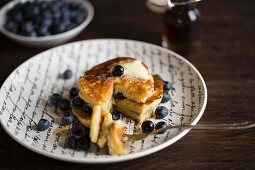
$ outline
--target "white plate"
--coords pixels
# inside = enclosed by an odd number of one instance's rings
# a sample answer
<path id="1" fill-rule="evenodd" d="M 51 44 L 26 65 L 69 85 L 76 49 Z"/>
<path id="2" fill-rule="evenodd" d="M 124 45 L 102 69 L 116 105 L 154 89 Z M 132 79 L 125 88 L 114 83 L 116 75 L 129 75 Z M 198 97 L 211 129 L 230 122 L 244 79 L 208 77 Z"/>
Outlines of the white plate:
<path id="1" fill-rule="evenodd" d="M 131 40 L 111 39 L 97 39 L 73 43 L 57 47 L 46 51 L 31 58 L 14 70 L 1 87 L 0 94 L 0 118 L 2 126 L 10 136 L 22 145 L 33 151 L 49 157 L 65 161 L 84 163 L 108 163 L 128 160 L 144 156 L 160 150 L 172 144 L 187 134 L 189 130 L 171 130 L 163 134 L 147 137 L 145 140 L 125 143 L 128 154 L 121 156 L 111 156 L 107 155 L 105 149 L 100 150 L 94 144 L 88 152 L 72 150 L 64 147 L 65 137 L 62 136 L 59 138 L 53 134 L 53 130 L 59 126 L 60 115 L 56 113 L 55 108 L 48 103 L 48 97 L 53 93 L 62 93 L 65 97 L 69 97 L 69 89 L 76 84 L 76 80 L 84 73 L 84 71 L 99 63 L 118 56 L 133 56 L 146 63 L 151 69 L 153 73 L 161 75 L 163 79 L 173 83 L 174 90 L 170 90 L 172 100 L 164 104 L 170 110 L 169 116 L 164 119 L 168 124 L 178 125 L 183 123 L 196 124 L 203 114 L 207 100 L 207 92 L 205 83 L 200 74 L 194 66 L 184 58 L 173 52 L 158 46 L 146 43 Z M 34 124 L 38 122 L 42 117 L 50 120 L 51 126 L 48 130 L 41 132 L 37 131 Z M 74 72 L 74 76 L 68 80 L 64 80 L 59 77 L 66 69 L 70 69 Z M 123 119 L 127 128 L 127 133 L 131 133 L 138 129 L 134 129 L 134 122 L 127 119 Z M 155 122 L 162 121 L 162 120 L 151 119 Z"/>

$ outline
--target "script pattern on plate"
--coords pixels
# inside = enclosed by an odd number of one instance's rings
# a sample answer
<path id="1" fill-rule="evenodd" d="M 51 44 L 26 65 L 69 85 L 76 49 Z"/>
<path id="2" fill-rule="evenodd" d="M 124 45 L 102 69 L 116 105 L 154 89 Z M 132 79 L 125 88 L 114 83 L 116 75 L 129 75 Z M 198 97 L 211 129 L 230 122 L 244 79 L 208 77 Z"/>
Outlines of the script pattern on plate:
<path id="1" fill-rule="evenodd" d="M 57 109 L 48 102 L 49 96 L 53 93 L 61 93 L 65 98 L 69 98 L 69 89 L 76 85 L 77 79 L 87 70 L 99 63 L 115 57 L 126 56 L 130 56 L 139 59 L 148 65 L 153 74 L 159 74 L 163 79 L 172 83 L 173 87 L 169 92 L 171 96 L 171 101 L 160 105 L 166 106 L 169 110 L 169 115 L 162 120 L 152 118 L 151 120 L 155 122 L 164 121 L 171 125 L 177 125 L 185 123 L 192 123 L 197 117 L 205 103 L 205 90 L 201 78 L 191 65 L 187 64 L 182 58 L 176 57 L 176 54 L 170 52 L 159 47 L 148 44 L 135 41 L 109 39 L 111 40 L 93 40 L 80 42 L 69 44 L 52 49 L 42 53 L 30 59 L 15 70 L 4 83 L 0 92 L 0 115 L 1 123 L 14 138 L 28 146 L 56 155 L 61 155 L 65 157 L 82 158 L 102 158 L 107 159 L 111 157 L 107 153 L 107 149 L 101 149 L 94 145 L 87 151 L 82 151 L 69 149 L 65 146 L 66 136 L 56 136 L 53 132 L 60 124 L 61 111 Z M 171 130 L 166 133 L 150 136 L 143 140 L 134 142 L 125 142 L 127 154 L 134 154 L 160 145 L 163 143 L 172 139 L 183 131 L 178 130 Z M 37 131 L 36 124 L 42 118 L 50 120 L 50 128 L 44 132 Z M 135 126 L 135 122 L 127 118 L 123 118 L 128 133 L 136 133 L 140 131 Z M 60 75 L 67 69 L 73 70 L 74 76 L 68 80 L 64 80 Z"/>

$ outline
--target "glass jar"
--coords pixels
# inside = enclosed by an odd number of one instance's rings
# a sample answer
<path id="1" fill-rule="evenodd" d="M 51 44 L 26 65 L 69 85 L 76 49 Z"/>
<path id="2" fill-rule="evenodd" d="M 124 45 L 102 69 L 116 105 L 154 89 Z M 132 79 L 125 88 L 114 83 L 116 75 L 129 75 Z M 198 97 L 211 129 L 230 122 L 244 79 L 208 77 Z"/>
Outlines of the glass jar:
<path id="1" fill-rule="evenodd" d="M 163 17 L 164 23 L 162 42 L 162 46 L 166 48 L 168 48 L 178 53 L 182 54 L 188 52 L 194 47 L 197 42 L 198 38 L 199 28 L 200 13 L 196 6 L 196 4 L 186 2 L 188 3 L 183 3 L 182 5 L 178 5 L 168 6 L 168 8 Z"/>

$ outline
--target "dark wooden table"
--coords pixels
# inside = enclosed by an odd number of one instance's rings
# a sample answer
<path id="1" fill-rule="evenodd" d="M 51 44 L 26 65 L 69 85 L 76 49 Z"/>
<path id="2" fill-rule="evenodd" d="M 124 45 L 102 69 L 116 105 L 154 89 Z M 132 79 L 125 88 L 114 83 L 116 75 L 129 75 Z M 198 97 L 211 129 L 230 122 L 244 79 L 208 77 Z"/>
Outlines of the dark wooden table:
<path id="1" fill-rule="evenodd" d="M 201 44 L 200 48 L 184 56 L 194 64 L 204 77 L 208 88 L 208 94 L 209 98 L 206 110 L 202 118 L 199 123 L 220 123 L 233 121 L 255 119 L 255 113 L 255 12 L 255 0 L 206 0 L 198 5 L 202 13 L 201 37 Z M 72 164 L 51 159 L 37 154 L 17 144 L 0 126 L 0 169 L 48 169 L 52 168 L 57 169 L 94 169 L 115 170 L 126 169 L 203 169 L 255 169 L 255 134 L 254 129 L 238 131 L 192 130 L 189 134 L 174 144 L 161 151 L 139 159 L 115 164 L 97 165 Z M 122 1 L 106 0 L 93 0 L 96 12 L 95 18 L 85 31 L 72 41 L 97 38 L 123 38 L 139 40 L 160 45 L 161 40 L 162 22 L 162 16 L 151 12 L 144 5 L 145 1 L 131 0 Z M 44 50 L 40 49 L 34 49 L 18 45 L 9 40 L 0 34 L 0 83 L 2 84 L 9 74 L 20 64 L 29 58 Z M 1 0 L 0 6 L 8 2 L 8 0 Z"/>

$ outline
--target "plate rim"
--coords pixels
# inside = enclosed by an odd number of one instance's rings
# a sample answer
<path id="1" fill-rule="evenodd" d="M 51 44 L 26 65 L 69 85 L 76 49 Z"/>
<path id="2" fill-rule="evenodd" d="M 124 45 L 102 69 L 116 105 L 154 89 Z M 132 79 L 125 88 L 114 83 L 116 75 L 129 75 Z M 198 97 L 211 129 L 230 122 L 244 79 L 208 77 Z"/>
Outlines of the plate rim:
<path id="1" fill-rule="evenodd" d="M 97 163 L 97 164 L 110 163 L 121 162 L 143 157 L 161 150 L 171 145 L 176 142 L 187 134 L 191 129 L 184 130 L 171 139 L 157 146 L 142 151 L 129 154 L 121 156 L 113 156 L 101 158 L 86 158 L 68 157 L 58 154 L 51 154 L 50 152 L 28 145 L 24 142 L 15 137 L 6 127 L 3 123 L 0 115 L 0 123 L 1 125 L 8 135 L 18 143 L 28 149 L 34 152 L 47 157 L 67 162 L 80 163 L 92 164 Z M 179 59 L 180 59 L 190 66 L 196 73 L 200 79 L 202 83 L 204 90 L 204 100 L 200 111 L 195 119 L 191 123 L 191 125 L 195 125 L 199 121 L 203 114 L 205 110 L 207 103 L 208 96 L 206 84 L 202 76 L 193 64 L 183 57 L 175 52 L 157 45 L 151 43 L 135 40 L 130 39 L 112 38 L 99 38 L 97 39 L 90 39 L 79 41 L 77 41 L 57 46 L 41 52 L 31 57 L 22 63 L 18 66 L 10 73 L 1 86 L 0 91 L 3 91 L 3 86 L 10 78 L 15 72 L 17 70 L 30 61 L 46 52 L 59 48 L 65 48 L 63 47 L 90 41 L 125 41 L 138 43 L 143 44 L 157 48 L 166 52 L 172 54 Z"/>

